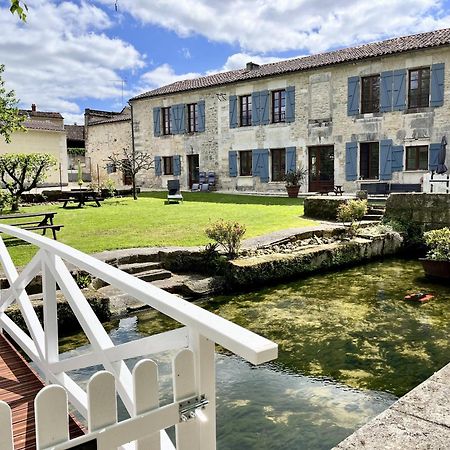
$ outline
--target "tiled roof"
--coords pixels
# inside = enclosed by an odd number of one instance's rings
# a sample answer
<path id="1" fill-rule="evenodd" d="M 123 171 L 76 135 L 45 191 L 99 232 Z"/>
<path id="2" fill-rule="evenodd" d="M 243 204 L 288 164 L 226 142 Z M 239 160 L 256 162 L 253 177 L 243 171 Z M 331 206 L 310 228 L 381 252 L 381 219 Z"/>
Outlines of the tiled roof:
<path id="1" fill-rule="evenodd" d="M 410 51 L 446 45 L 450 45 L 450 28 L 386 40 L 320 54 L 314 55 L 273 63 L 262 65 L 252 70 L 242 69 L 210 75 L 198 78 L 176 82 L 139 95 L 130 100 L 133 100 L 170 94 L 232 83 L 245 80 L 254 79 L 323 67 L 338 64 Z"/>
<path id="2" fill-rule="evenodd" d="M 38 111 L 19 109 L 20 114 L 26 115 L 31 118 L 40 118 L 63 119 L 63 116 L 58 112 L 50 112 Z"/>
<path id="3" fill-rule="evenodd" d="M 131 109 L 125 106 L 121 112 L 113 112 L 97 110 L 87 109 L 85 111 L 85 115 L 87 119 L 88 126 L 100 124 L 111 123 L 131 120 Z"/>
<path id="4" fill-rule="evenodd" d="M 67 139 L 72 140 L 83 141 L 85 140 L 84 133 L 84 126 L 80 125 L 64 125 L 64 128 L 66 132 L 67 138 Z"/>
<path id="5" fill-rule="evenodd" d="M 31 120 L 24 120 L 23 125 L 26 129 L 31 130 L 56 131 L 64 131 L 62 124 L 57 124 L 51 121 L 47 120 L 37 120 L 33 119 Z"/>

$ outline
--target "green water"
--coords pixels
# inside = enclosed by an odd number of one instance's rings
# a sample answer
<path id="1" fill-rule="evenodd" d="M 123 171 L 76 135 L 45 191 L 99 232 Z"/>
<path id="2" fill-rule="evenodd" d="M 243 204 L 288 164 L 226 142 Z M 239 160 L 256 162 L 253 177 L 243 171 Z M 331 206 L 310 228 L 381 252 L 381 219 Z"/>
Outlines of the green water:
<path id="1" fill-rule="evenodd" d="M 277 342 L 280 347 L 279 360 L 256 368 L 237 357 L 222 352 L 217 358 L 218 450 L 319 449 L 330 448 L 387 407 L 394 401 L 450 361 L 450 287 L 431 283 L 424 279 L 419 263 L 400 260 L 387 260 L 334 273 L 324 274 L 242 295 L 217 297 L 203 301 L 201 306 Z M 119 343 L 163 331 L 173 326 L 173 322 L 150 310 L 108 325 L 113 342 Z M 161 395 L 164 401 L 171 401 L 170 354 L 158 356 L 161 373 Z M 423 305 L 407 303 L 403 298 L 409 292 L 425 291 L 435 294 L 434 300 Z M 66 350 L 80 344 L 83 336 L 78 335 L 63 339 L 61 345 Z M 80 381 L 86 380 L 90 372 L 81 371 L 73 375 Z M 86 349 L 82 346 L 71 353 L 80 353 Z"/>

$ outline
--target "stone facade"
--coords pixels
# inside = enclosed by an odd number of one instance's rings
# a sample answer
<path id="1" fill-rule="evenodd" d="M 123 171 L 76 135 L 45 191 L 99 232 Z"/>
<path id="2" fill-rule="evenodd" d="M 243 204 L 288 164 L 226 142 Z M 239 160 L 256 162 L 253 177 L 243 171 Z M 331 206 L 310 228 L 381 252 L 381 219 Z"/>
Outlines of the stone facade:
<path id="1" fill-rule="evenodd" d="M 135 149 L 152 153 L 156 157 L 179 155 L 181 163 L 180 183 L 183 189 L 190 189 L 188 155 L 199 155 L 199 170 L 216 172 L 218 190 L 230 191 L 284 192 L 284 182 L 272 182 L 272 172 L 271 149 L 296 147 L 296 167 L 311 169 L 309 155 L 314 146 L 331 146 L 334 159 L 331 185 L 342 185 L 345 192 L 354 192 L 360 188 L 361 166 L 361 144 L 371 142 L 379 143 L 379 175 L 370 182 L 382 182 L 383 165 L 381 143 L 387 141 L 392 148 L 402 148 L 401 159 L 402 168 L 389 172 L 388 182 L 405 184 L 420 183 L 428 170 L 405 170 L 407 147 L 412 146 L 438 146 L 443 136 L 450 136 L 450 46 L 444 46 L 331 65 L 288 73 L 261 77 L 209 87 L 177 92 L 137 97 L 131 100 L 133 110 Z M 402 70 L 404 74 L 404 90 L 408 104 L 408 75 L 412 69 L 425 67 L 434 68 L 437 64 L 444 65 L 443 105 L 363 114 L 348 114 L 349 78 L 362 77 L 389 72 L 394 74 Z M 295 120 L 290 123 L 285 122 L 262 125 L 230 128 L 230 99 L 257 92 L 282 90 L 289 87 L 295 87 Z M 154 109 L 182 104 L 195 103 L 205 101 L 205 132 L 173 134 L 154 136 Z M 239 150 L 269 149 L 268 181 L 256 176 L 230 176 L 230 151 L 236 151 L 239 166 Z M 150 171 L 144 185 L 162 188 L 166 187 L 166 181 L 174 176 L 157 175 Z M 356 146 L 355 172 L 353 179 L 347 173 L 349 161 L 347 145 L 353 142 Z M 302 188 L 302 192 L 318 190 L 307 181 Z M 447 153 L 447 166 L 450 166 L 450 157 Z"/>

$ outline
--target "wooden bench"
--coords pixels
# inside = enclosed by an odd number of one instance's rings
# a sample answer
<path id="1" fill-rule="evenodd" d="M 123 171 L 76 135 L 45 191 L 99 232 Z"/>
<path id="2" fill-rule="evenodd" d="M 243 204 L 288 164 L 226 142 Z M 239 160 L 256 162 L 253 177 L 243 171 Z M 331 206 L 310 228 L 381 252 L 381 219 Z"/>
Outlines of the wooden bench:
<path id="1" fill-rule="evenodd" d="M 65 196 L 57 200 L 60 202 L 63 202 L 63 208 L 66 208 L 69 203 L 78 203 L 78 208 L 84 207 L 86 203 L 91 202 L 95 202 L 98 208 L 101 206 L 101 202 L 105 199 L 99 196 L 95 191 L 89 191 L 83 190 L 73 191 L 64 192 Z"/>
<path id="2" fill-rule="evenodd" d="M 58 231 L 65 225 L 55 225 L 53 222 L 53 218 L 58 213 L 54 212 L 38 212 L 34 213 L 13 214 L 5 215 L 1 215 L 0 220 L 5 221 L 5 224 L 22 228 L 29 231 L 42 230 L 42 234 L 45 235 L 47 230 L 51 230 L 54 239 L 56 240 L 56 231 Z M 38 218 L 37 220 L 31 221 L 16 221 L 19 219 L 26 219 L 29 218 Z M 12 223 L 7 222 L 10 220 L 16 220 Z"/>

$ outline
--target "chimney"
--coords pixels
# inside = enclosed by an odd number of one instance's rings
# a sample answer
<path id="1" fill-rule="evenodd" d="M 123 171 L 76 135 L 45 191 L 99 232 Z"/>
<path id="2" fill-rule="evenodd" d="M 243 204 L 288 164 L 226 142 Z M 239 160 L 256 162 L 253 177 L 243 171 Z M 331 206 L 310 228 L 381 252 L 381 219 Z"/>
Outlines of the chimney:
<path id="1" fill-rule="evenodd" d="M 257 69 L 260 67 L 259 64 L 254 63 L 252 62 L 248 62 L 246 65 L 246 69 L 250 71 Z"/>
<path id="2" fill-rule="evenodd" d="M 36 112 L 36 104 L 33 103 L 31 106 L 31 108 L 32 112 Z"/>

